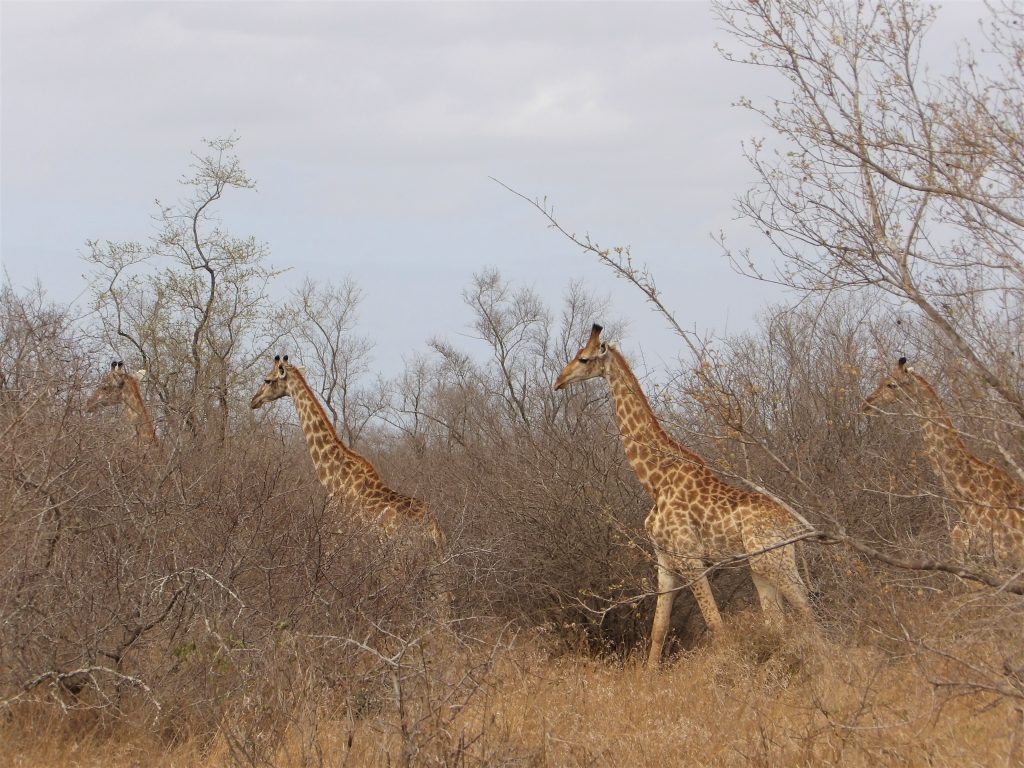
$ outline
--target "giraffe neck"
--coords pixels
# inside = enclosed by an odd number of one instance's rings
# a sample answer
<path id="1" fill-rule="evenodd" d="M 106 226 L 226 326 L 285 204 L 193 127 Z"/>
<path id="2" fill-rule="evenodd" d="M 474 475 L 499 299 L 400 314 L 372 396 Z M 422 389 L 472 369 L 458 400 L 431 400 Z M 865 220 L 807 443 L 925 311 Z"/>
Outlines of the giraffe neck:
<path id="1" fill-rule="evenodd" d="M 363 494 L 380 483 L 375 470 L 367 460 L 343 444 L 323 409 L 300 372 L 293 368 L 289 372 L 287 383 L 288 392 L 294 402 L 310 455 L 320 481 L 331 496 L 344 496 L 361 503 Z"/>
<path id="2" fill-rule="evenodd" d="M 128 422 L 133 425 L 138 436 L 145 441 L 155 446 L 159 445 L 154 426 L 142 399 L 138 384 L 133 378 L 129 378 L 122 390 L 122 400 Z"/>
<path id="3" fill-rule="evenodd" d="M 961 478 L 970 477 L 973 471 L 971 457 L 965 445 L 958 435 L 942 403 L 934 389 L 922 378 L 918 375 L 916 391 L 917 415 L 921 422 L 921 427 L 927 455 L 937 473 L 945 486 L 947 494 L 958 498 L 963 496 L 963 483 Z"/>
<path id="4" fill-rule="evenodd" d="M 610 365 L 606 376 L 614 400 L 616 419 L 627 457 L 639 480 L 653 496 L 657 496 L 657 486 L 649 481 L 650 470 L 668 457 L 675 459 L 684 458 L 683 469 L 689 464 L 695 471 L 705 463 L 697 455 L 683 448 L 666 433 L 658 421 L 638 381 L 621 353 L 609 346 Z"/>

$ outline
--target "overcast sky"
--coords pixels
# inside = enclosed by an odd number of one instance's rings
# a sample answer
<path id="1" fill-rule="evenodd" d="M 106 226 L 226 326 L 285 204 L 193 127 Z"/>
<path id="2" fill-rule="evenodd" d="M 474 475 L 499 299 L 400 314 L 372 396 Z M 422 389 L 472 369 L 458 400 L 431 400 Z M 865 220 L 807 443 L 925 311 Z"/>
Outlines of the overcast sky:
<path id="1" fill-rule="evenodd" d="M 4 270 L 15 287 L 41 280 L 53 298 L 69 302 L 82 294 L 84 240 L 143 240 L 153 233 L 154 198 L 171 203 L 181 195 L 177 183 L 204 137 L 240 136 L 237 152 L 259 190 L 231 192 L 219 210 L 229 231 L 266 242 L 275 266 L 291 268 L 281 287 L 351 275 L 365 292 L 360 329 L 376 342 L 375 365 L 388 376 L 435 334 L 458 342 L 471 320 L 460 294 L 475 272 L 492 265 L 510 279 L 533 286 L 553 304 L 572 278 L 613 299 L 613 314 L 629 323 L 622 347 L 655 369 L 672 363 L 681 346 L 635 292 L 550 229 L 537 212 L 487 178 L 494 176 L 531 197 L 548 196 L 566 227 L 593 235 L 602 245 L 627 244 L 654 272 L 667 302 L 684 326 L 719 334 L 745 329 L 764 305 L 784 298 L 775 288 L 734 275 L 709 234 L 724 229 L 732 243 L 764 246 L 732 212 L 732 202 L 753 180 L 741 154 L 741 141 L 766 132 L 751 115 L 730 105 L 740 97 L 781 93 L 781 81 L 722 59 L 712 45 L 726 39 L 705 3 L 151 3 L 30 3 L 0 2 L 0 175 L 0 246 Z M 954 3 L 944 9 L 933 35 L 940 52 L 983 11 L 976 4 Z"/>

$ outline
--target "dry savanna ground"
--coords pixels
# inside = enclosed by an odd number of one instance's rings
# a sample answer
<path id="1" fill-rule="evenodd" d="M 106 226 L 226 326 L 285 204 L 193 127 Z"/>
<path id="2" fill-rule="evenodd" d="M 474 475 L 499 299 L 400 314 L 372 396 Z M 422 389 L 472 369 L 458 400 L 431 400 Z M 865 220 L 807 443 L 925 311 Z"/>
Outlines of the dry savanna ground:
<path id="1" fill-rule="evenodd" d="M 1021 762 L 1021 711 L 984 689 L 952 693 L 943 687 L 959 675 L 958 663 L 923 663 L 894 638 L 893 649 L 883 650 L 866 638 L 828 639 L 802 633 L 782 639 L 760 628 L 749 610 L 733 616 L 721 641 L 680 654 L 664 669 L 651 672 L 633 658 L 623 661 L 600 660 L 573 654 L 554 656 L 522 637 L 503 649 L 474 680 L 481 690 L 450 712 L 428 713 L 414 693 L 403 725 L 390 691 L 379 691 L 381 700 L 361 712 L 353 712 L 354 700 L 315 689 L 309 680 L 292 692 L 296 697 L 271 738 L 251 732 L 254 723 L 233 722 L 211 739 L 165 739 L 142 723 L 105 726 L 87 712 L 57 720 L 43 707 L 23 712 L 4 725 L 8 765 L 92 766 L 351 765 L 520 765 L 527 766 L 830 765 L 1013 766 Z"/>

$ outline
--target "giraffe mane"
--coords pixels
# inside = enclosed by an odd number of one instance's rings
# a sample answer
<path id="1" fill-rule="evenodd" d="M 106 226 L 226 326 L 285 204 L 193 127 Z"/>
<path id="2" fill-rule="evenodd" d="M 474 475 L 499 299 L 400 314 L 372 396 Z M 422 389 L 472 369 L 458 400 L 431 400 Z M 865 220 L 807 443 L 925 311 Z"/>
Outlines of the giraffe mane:
<path id="1" fill-rule="evenodd" d="M 153 440 L 156 441 L 156 434 L 154 425 L 148 411 L 142 398 L 141 391 L 138 384 L 138 380 L 132 375 L 128 375 L 126 379 L 126 384 L 129 388 L 132 396 L 138 405 L 137 413 L 141 419 L 143 425 L 149 434 L 153 435 Z"/>
<path id="2" fill-rule="evenodd" d="M 296 376 L 297 380 L 305 390 L 308 396 L 324 423 L 330 425 L 330 434 L 334 443 L 348 459 L 360 464 L 374 476 L 379 478 L 377 471 L 370 461 L 345 445 L 337 433 L 323 406 L 313 392 L 305 378 L 297 366 L 290 365 L 291 373 Z"/>
<path id="3" fill-rule="evenodd" d="M 941 402 L 938 394 L 934 388 L 926 378 L 910 367 L 903 369 L 911 375 L 930 397 L 937 401 Z"/>
<path id="4" fill-rule="evenodd" d="M 703 465 L 707 464 L 702 457 L 682 446 L 667 433 L 654 413 L 649 401 L 634 373 L 622 354 L 616 347 L 608 343 L 609 352 L 624 375 L 628 377 L 630 388 L 634 390 L 642 404 L 645 414 L 653 429 L 657 431 L 661 437 L 665 439 L 672 449 L 676 451 L 693 464 Z"/>
<path id="5" fill-rule="evenodd" d="M 945 402 L 939 395 L 935 389 L 925 377 L 907 367 L 907 369 L 930 401 L 929 405 L 936 411 L 936 417 L 930 420 L 938 422 L 940 426 L 946 430 L 950 439 L 955 443 L 957 447 L 967 455 L 969 460 L 1001 472 L 998 468 L 974 455 L 962 439 L 960 431 L 956 428 L 950 416 Z"/>

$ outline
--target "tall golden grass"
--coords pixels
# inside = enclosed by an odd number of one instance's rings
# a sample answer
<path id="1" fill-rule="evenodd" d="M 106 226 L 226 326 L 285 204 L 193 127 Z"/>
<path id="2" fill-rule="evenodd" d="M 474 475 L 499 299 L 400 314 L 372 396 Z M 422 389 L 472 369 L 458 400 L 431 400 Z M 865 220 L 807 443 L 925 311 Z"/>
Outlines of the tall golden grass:
<path id="1" fill-rule="evenodd" d="M 790 627 L 780 632 L 764 627 L 756 610 L 731 614 L 723 634 L 677 656 L 659 670 L 643 668 L 639 652 L 619 661 L 552 652 L 541 635 L 521 636 L 506 644 L 481 643 L 468 655 L 454 654 L 439 636 L 427 651 L 430 665 L 448 665 L 447 676 L 478 675 L 467 700 L 424 704 L 421 691 L 410 694 L 404 715 L 397 714 L 395 692 L 387 683 L 360 699 L 302 684 L 289 692 L 288 712 L 262 744 L 245 746 L 240 736 L 252 723 L 226 722 L 215 732 L 179 740 L 166 738 L 129 719 L 114 725 L 85 713 L 54 718 L 52 704 L 23 709 L 0 725 L 5 765 L 86 767 L 275 765 L 620 766 L 821 766 L 1014 766 L 1022 761 L 1021 707 L 981 686 L 947 685 L 960 662 L 920 654 L 897 637 L 842 637 Z M 935 623 L 942 612 L 971 609 L 972 595 L 903 605 L 890 629 Z M 1006 651 L 994 634 L 956 650 L 981 662 Z M 259 717 L 242 709 L 225 712 L 224 718 Z"/>

